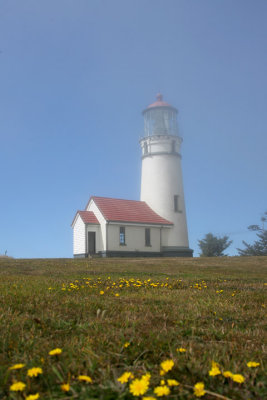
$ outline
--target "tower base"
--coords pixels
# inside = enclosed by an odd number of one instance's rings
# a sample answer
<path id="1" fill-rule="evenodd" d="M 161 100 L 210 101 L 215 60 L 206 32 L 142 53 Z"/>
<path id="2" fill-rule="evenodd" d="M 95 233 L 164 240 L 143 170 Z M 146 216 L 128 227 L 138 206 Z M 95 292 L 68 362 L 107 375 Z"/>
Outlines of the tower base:
<path id="1" fill-rule="evenodd" d="M 171 246 L 164 246 L 166 247 L 162 247 L 162 253 L 163 257 L 193 257 L 193 250 L 187 247 Z"/>

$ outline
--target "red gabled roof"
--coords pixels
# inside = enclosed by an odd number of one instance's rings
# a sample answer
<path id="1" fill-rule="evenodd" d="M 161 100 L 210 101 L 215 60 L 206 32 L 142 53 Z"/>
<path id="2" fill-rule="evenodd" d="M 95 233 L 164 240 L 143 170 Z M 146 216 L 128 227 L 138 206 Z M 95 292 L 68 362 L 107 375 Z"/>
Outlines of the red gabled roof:
<path id="1" fill-rule="evenodd" d="M 153 211 L 145 202 L 141 201 L 118 199 L 92 196 L 90 200 L 93 200 L 107 221 L 115 221 L 139 223 L 155 224 L 164 225 L 173 225 L 173 223 L 163 218 Z"/>
<path id="2" fill-rule="evenodd" d="M 77 211 L 76 215 L 75 216 L 71 225 L 73 225 L 74 222 L 77 215 L 77 214 L 80 215 L 80 216 L 85 224 L 98 224 L 99 226 L 99 222 L 95 215 L 92 211 Z"/>

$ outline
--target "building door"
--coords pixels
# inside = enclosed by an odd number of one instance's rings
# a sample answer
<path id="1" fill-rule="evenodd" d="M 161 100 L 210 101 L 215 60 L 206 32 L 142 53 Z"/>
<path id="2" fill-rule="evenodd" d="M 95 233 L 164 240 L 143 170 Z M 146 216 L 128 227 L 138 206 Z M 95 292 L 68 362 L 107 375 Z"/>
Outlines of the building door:
<path id="1" fill-rule="evenodd" d="M 88 254 L 90 254 L 91 255 L 96 253 L 96 233 L 94 232 L 88 232 Z"/>

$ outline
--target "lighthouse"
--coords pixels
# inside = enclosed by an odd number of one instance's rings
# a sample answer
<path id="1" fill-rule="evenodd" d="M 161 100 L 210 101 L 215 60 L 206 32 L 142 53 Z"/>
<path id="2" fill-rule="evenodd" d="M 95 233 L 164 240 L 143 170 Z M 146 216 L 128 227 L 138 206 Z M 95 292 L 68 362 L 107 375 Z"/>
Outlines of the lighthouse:
<path id="1" fill-rule="evenodd" d="M 181 149 L 182 139 L 179 135 L 177 120 L 178 110 L 174 107 L 163 100 L 162 94 L 158 94 L 154 103 L 150 105 L 143 111 L 144 121 L 144 134 L 140 141 L 142 153 L 141 192 L 140 200 L 146 202 L 157 214 L 173 223 L 171 229 L 162 230 L 161 245 L 162 254 L 166 256 L 183 256 L 188 257 L 192 256 L 193 252 L 189 247 L 184 194 L 181 161 Z"/>
<path id="2" fill-rule="evenodd" d="M 145 125 L 144 134 L 140 141 L 142 156 L 141 200 L 120 199 L 116 198 L 95 196 L 90 197 L 85 209 L 77 211 L 71 225 L 73 229 L 73 257 L 92 257 L 96 255 L 104 257 L 160 257 L 169 256 L 192 257 L 193 251 L 189 248 L 183 187 L 180 149 L 182 140 L 178 133 L 177 120 L 178 109 L 163 101 L 162 95 L 158 94 L 156 102 L 147 107 L 143 112 Z"/>

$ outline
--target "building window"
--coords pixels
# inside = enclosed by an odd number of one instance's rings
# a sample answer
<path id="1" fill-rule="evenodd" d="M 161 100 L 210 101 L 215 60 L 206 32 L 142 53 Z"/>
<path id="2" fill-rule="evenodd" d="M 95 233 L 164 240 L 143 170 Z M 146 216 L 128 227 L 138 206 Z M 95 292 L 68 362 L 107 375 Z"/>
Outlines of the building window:
<path id="1" fill-rule="evenodd" d="M 120 245 L 124 245 L 126 244 L 125 239 L 125 227 L 120 227 L 120 236 L 119 234 Z"/>
<path id="2" fill-rule="evenodd" d="M 179 212 L 179 204 L 178 199 L 179 201 L 179 197 L 178 195 L 174 195 L 174 210 L 175 212 Z"/>
<path id="3" fill-rule="evenodd" d="M 151 246 L 151 241 L 150 232 L 150 228 L 146 228 L 145 231 L 145 246 Z"/>

